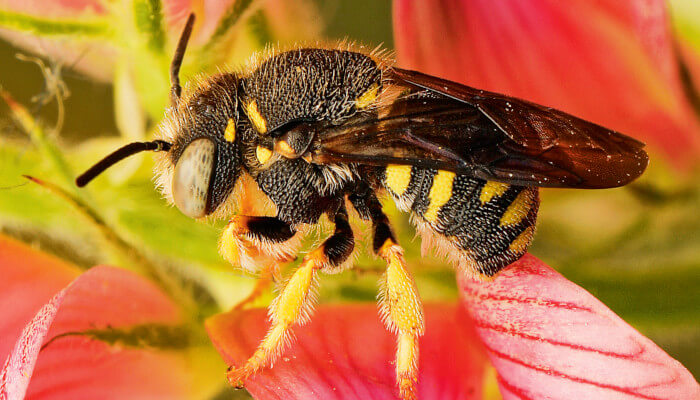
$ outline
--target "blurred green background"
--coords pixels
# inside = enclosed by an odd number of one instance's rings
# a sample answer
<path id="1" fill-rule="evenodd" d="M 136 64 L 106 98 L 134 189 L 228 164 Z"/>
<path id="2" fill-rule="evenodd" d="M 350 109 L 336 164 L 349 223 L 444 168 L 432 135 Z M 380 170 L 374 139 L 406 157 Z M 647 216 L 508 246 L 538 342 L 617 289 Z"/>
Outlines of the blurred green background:
<path id="1" fill-rule="evenodd" d="M 659 156 L 652 154 L 652 166 L 641 180 L 626 188 L 596 191 L 544 190 L 538 233 L 531 252 L 586 289 L 681 362 L 697 377 L 700 373 L 698 346 L 700 339 L 700 189 L 696 172 L 678 174 Z M 41 188 L 26 184 L 20 175 L 28 173 L 69 187 L 69 181 L 56 170 L 56 162 L 48 159 L 53 147 L 64 155 L 71 173 L 79 172 L 121 142 L 115 111 L 113 86 L 95 81 L 71 69 L 65 62 L 61 76 L 71 95 L 65 99 L 65 122 L 58 138 L 47 134 L 48 145 L 30 139 L 13 117 L 4 101 L 0 105 L 0 230 L 72 261 L 85 268 L 101 262 L 125 263 L 126 258 L 112 245 L 94 237 L 95 230 L 70 204 Z M 220 224 L 196 224 L 182 216 L 175 209 L 166 207 L 150 183 L 151 160 L 145 155 L 116 173 L 128 171 L 126 182 L 113 177 L 99 178 L 81 200 L 96 208 L 118 234 L 148 257 L 194 282 L 190 286 L 196 300 L 207 305 L 205 315 L 227 308 L 246 294 L 254 280 L 239 275 L 220 259 L 215 249 Z M 381 43 L 392 48 L 391 2 L 380 1 L 317 1 L 318 10 L 327 38 L 349 38 L 373 46 Z M 49 128 L 58 114 L 55 101 L 41 107 L 31 99 L 44 91 L 44 78 L 36 64 L 16 59 L 15 54 L 26 52 L 0 40 L 0 86 Z M 425 301 L 454 300 L 457 295 L 453 271 L 441 260 L 420 257 L 419 243 L 405 217 L 392 212 Z M 322 279 L 322 301 L 374 301 L 381 264 L 369 256 L 359 258 L 358 269 Z"/>

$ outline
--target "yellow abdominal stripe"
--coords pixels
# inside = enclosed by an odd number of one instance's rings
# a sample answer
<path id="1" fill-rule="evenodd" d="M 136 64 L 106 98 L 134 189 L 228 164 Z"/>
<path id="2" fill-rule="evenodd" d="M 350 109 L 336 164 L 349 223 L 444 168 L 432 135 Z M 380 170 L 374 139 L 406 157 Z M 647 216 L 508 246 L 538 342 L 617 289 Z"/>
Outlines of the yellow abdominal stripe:
<path id="1" fill-rule="evenodd" d="M 532 193 L 529 190 L 523 189 L 508 207 L 500 219 L 500 225 L 509 225 L 518 223 L 527 215 L 532 205 L 533 199 Z"/>
<path id="2" fill-rule="evenodd" d="M 524 253 L 532 240 L 534 231 L 534 226 L 529 226 L 517 237 L 513 240 L 509 246 L 508 251 L 509 249 L 512 253 L 519 254 Z"/>
<path id="3" fill-rule="evenodd" d="M 404 194 L 409 185 L 411 177 L 411 171 L 412 167 L 408 165 L 396 165 L 392 164 L 392 165 L 387 166 L 385 184 L 395 195 L 400 196 Z"/>
<path id="4" fill-rule="evenodd" d="M 482 205 L 491 201 L 494 197 L 503 195 L 509 187 L 509 185 L 504 183 L 492 181 L 488 181 L 481 190 L 480 196 L 479 198 Z"/>
<path id="5" fill-rule="evenodd" d="M 229 142 L 234 142 L 235 140 L 236 129 L 234 120 L 231 118 L 229 118 L 226 128 L 225 127 L 224 138 Z"/>
<path id="6" fill-rule="evenodd" d="M 247 114 L 249 119 L 255 128 L 259 133 L 267 133 L 266 121 L 260 113 L 258 109 L 257 102 L 254 100 L 247 104 L 246 109 Z"/>
<path id="7" fill-rule="evenodd" d="M 436 222 L 437 220 L 438 212 L 441 207 L 448 202 L 452 194 L 453 184 L 455 173 L 450 171 L 445 171 L 441 170 L 434 176 L 432 185 L 428 196 L 429 198 L 429 204 L 424 215 L 425 219 L 430 222 Z"/>

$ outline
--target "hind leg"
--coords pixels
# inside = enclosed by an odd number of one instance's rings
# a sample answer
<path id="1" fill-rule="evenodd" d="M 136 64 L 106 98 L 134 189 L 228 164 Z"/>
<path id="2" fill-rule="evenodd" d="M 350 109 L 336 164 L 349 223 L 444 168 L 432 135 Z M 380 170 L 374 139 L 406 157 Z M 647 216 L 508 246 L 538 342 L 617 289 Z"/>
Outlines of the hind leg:
<path id="1" fill-rule="evenodd" d="M 387 217 L 382 211 L 382 207 L 374 194 L 368 192 L 362 200 L 361 207 L 373 222 L 373 251 L 387 262 L 387 268 L 381 282 L 380 301 L 380 312 L 387 329 L 397 336 L 396 364 L 396 381 L 401 399 L 407 400 L 416 398 L 416 388 L 418 373 L 419 349 L 419 338 L 423 335 L 425 330 L 422 304 L 413 278 L 408 270 L 403 256 L 404 252 L 402 247 L 398 245 Z"/>

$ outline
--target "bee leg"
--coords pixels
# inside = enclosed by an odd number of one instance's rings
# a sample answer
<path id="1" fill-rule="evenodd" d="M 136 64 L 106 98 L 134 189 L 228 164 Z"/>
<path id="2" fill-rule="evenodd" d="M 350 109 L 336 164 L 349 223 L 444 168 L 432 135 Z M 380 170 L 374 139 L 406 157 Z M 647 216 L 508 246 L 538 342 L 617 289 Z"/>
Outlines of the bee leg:
<path id="1" fill-rule="evenodd" d="M 301 241 L 301 235 L 296 235 L 296 230 L 284 221 L 274 217 L 248 216 L 233 216 L 226 227 L 219 241 L 219 253 L 230 263 L 235 266 L 240 266 L 247 271 L 255 272 L 261 269 L 269 269 L 273 275 L 278 263 L 293 261 Z"/>
<path id="2" fill-rule="evenodd" d="M 334 271 L 341 267 L 349 258 L 354 248 L 354 239 L 348 220 L 347 212 L 342 208 L 335 214 L 335 232 L 319 247 L 306 255 L 298 268 L 272 303 L 269 309 L 269 317 L 271 321 L 271 327 L 251 358 L 240 368 L 230 368 L 227 376 L 231 385 L 241 387 L 245 379 L 262 368 L 271 365 L 282 352 L 291 339 L 291 329 L 294 324 L 303 324 L 308 321 L 315 302 L 318 270 L 329 271 Z"/>
<path id="3" fill-rule="evenodd" d="M 399 246 L 393 234 L 387 216 L 383 213 L 380 203 L 373 194 L 364 201 L 373 223 L 374 229 L 373 248 L 376 253 L 387 262 L 387 268 L 381 282 L 380 301 L 380 312 L 388 330 L 397 335 L 396 369 L 396 378 L 400 396 L 403 400 L 416 399 L 416 387 L 418 372 L 419 346 L 419 339 L 424 333 L 423 307 L 413 278 L 408 270 L 403 256 L 404 252 L 403 248 Z"/>

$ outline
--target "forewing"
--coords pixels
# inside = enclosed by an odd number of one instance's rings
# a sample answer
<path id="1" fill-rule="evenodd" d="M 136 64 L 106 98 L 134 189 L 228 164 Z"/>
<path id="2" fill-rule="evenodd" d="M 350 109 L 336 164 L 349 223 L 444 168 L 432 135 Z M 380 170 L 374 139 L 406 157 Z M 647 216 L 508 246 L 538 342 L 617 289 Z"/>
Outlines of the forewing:
<path id="1" fill-rule="evenodd" d="M 394 69 L 389 76 L 393 89 L 402 88 L 405 92 L 373 117 L 363 114 L 339 126 L 329 128 L 318 135 L 319 143 L 313 159 L 322 162 L 359 162 L 378 165 L 396 163 L 451 170 L 481 178 L 514 184 L 552 187 L 602 188 L 621 186 L 633 180 L 643 172 L 649 162 L 642 143 L 626 136 L 551 108 L 502 95 L 476 89 L 413 71 Z"/>

